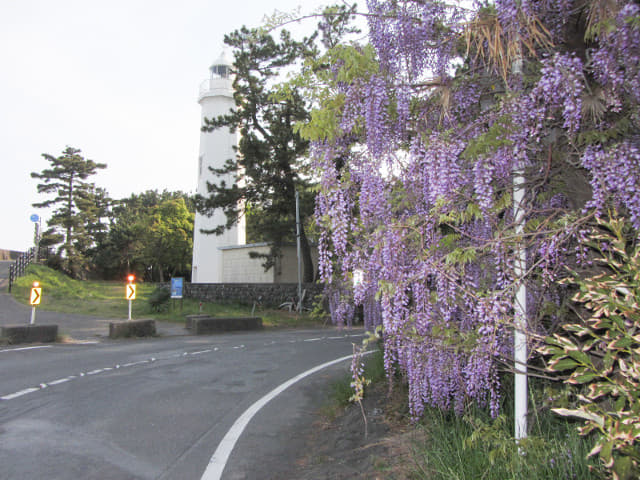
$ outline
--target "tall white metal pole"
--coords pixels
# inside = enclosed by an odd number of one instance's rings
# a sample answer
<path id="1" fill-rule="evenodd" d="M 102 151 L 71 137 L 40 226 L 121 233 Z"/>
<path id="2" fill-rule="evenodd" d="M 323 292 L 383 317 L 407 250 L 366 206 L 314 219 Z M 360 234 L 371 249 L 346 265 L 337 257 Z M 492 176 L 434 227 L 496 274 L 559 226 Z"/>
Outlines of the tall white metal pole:
<path id="1" fill-rule="evenodd" d="M 515 369 L 514 388 L 514 430 L 516 441 L 527 437 L 528 391 L 527 366 L 528 357 L 527 346 L 527 317 L 526 300 L 527 292 L 524 278 L 526 270 L 526 250 L 523 236 L 525 219 L 524 199 L 525 191 L 524 165 L 518 163 L 516 158 L 513 174 L 513 202 L 516 242 L 516 247 L 514 253 L 514 278 L 517 283 L 517 290 L 514 301 L 514 365 Z M 512 64 L 512 72 L 516 75 L 521 75 L 523 70 L 523 59 L 519 55 Z"/>
<path id="2" fill-rule="evenodd" d="M 296 212 L 296 228 L 297 250 L 297 260 L 298 294 L 298 303 L 297 307 L 298 311 L 302 311 L 302 279 L 301 256 L 301 241 L 300 237 L 301 233 L 300 217 L 299 200 L 299 193 L 298 191 L 295 192 Z"/>
<path id="3" fill-rule="evenodd" d="M 525 180 L 521 169 L 514 171 L 514 211 L 515 231 L 519 244 L 515 249 L 514 273 L 515 281 L 518 282 L 514 305 L 514 347 L 515 369 L 515 436 L 516 440 L 527 438 L 528 389 L 527 372 L 527 320 L 526 297 L 527 293 L 524 278 L 526 267 L 526 251 L 522 237 L 524 230 L 524 211 L 523 204 Z"/>

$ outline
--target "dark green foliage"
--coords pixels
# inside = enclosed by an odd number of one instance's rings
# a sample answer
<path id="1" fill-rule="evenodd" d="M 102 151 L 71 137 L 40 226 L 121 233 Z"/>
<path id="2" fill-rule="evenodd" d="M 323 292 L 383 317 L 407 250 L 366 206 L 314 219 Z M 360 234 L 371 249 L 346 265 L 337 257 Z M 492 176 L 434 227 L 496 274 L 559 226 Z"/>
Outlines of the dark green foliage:
<path id="1" fill-rule="evenodd" d="M 52 165 L 40 173 L 32 172 L 31 177 L 44 181 L 37 185 L 38 192 L 55 196 L 39 203 L 33 203 L 34 207 L 42 208 L 55 207 L 53 213 L 48 222 L 49 229 L 43 233 L 42 247 L 51 247 L 62 244 L 57 250 L 57 259 L 51 261 L 67 273 L 75 277 L 85 277 L 89 268 L 89 257 L 97 239 L 104 234 L 106 227 L 101 220 L 106 217 L 111 200 L 104 189 L 96 188 L 94 184 L 87 181 L 89 177 L 97 173 L 97 170 L 106 168 L 105 164 L 97 163 L 80 155 L 82 151 L 68 146 L 58 158 L 44 153 L 43 157 Z"/>
<path id="2" fill-rule="evenodd" d="M 99 242 L 94 261 L 101 276 L 108 279 L 121 279 L 128 273 L 134 273 L 145 280 L 162 282 L 170 276 L 182 276 L 190 279 L 192 251 L 194 206 L 192 197 L 180 192 L 167 192 L 147 191 L 140 194 L 133 194 L 128 198 L 118 201 L 112 210 L 110 229 Z"/>
<path id="3" fill-rule="evenodd" d="M 152 311 L 157 312 L 164 312 L 168 310 L 170 298 L 171 294 L 169 289 L 163 286 L 155 289 L 148 298 L 148 302 Z"/>

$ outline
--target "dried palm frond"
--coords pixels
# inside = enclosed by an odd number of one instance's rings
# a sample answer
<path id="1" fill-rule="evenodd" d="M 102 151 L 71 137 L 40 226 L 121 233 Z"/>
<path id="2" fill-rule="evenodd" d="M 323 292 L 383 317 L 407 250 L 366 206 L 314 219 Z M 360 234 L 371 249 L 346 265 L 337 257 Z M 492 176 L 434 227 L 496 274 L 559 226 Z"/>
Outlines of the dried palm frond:
<path id="1" fill-rule="evenodd" d="M 481 13 L 468 23 L 465 33 L 467 52 L 467 56 L 475 52 L 474 62 L 479 60 L 501 76 L 506 83 L 510 71 L 517 62 L 522 60 L 524 55 L 536 57 L 540 49 L 547 50 L 553 46 L 550 33 L 542 23 L 535 16 L 527 15 L 520 11 L 518 15 L 518 21 L 521 33 L 515 34 L 506 30 L 495 13 L 481 12 Z"/>

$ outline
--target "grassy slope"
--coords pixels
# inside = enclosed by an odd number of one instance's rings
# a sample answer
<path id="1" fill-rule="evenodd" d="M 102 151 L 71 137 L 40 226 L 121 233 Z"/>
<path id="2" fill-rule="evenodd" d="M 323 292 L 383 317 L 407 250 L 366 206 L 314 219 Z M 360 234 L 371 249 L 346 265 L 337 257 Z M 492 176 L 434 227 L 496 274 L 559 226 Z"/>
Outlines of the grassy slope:
<path id="1" fill-rule="evenodd" d="M 12 295 L 17 301 L 28 305 L 30 290 L 34 281 L 39 281 L 42 288 L 42 300 L 39 308 L 50 311 L 83 314 L 104 318 L 121 318 L 128 313 L 128 305 L 125 296 L 125 282 L 81 281 L 72 279 L 56 271 L 40 265 L 30 265 L 25 276 L 18 278 L 12 289 Z M 136 297 L 132 305 L 132 318 L 153 318 L 158 320 L 180 322 L 184 321 L 185 315 L 200 313 L 200 306 L 198 300 L 188 299 L 170 301 L 170 307 L 168 311 L 160 313 L 152 311 L 148 303 L 148 298 L 156 287 L 152 284 L 138 283 Z M 305 314 L 300 315 L 279 310 L 256 308 L 255 315 L 262 317 L 264 325 L 268 327 L 289 327 L 318 325 L 318 323 Z M 252 307 L 238 304 L 222 304 L 202 303 L 202 312 L 217 316 L 249 316 L 252 312 Z"/>

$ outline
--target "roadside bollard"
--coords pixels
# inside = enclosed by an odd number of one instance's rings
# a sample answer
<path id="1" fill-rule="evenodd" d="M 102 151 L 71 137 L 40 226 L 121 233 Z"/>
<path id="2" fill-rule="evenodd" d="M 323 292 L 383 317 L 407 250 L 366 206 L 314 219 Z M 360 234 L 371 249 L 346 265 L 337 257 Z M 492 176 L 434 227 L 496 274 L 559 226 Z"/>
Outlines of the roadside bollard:
<path id="1" fill-rule="evenodd" d="M 32 285 L 30 296 L 30 304 L 32 307 L 30 322 L 30 324 L 34 324 L 36 315 L 36 306 L 40 304 L 42 295 L 42 289 L 40 285 L 39 281 L 34 281 Z"/>
<path id="2" fill-rule="evenodd" d="M 131 274 L 127 277 L 128 282 L 129 282 L 126 286 L 126 298 L 128 301 L 128 321 L 132 320 L 132 301 L 136 299 L 136 284 L 134 283 L 135 279 L 135 275 Z"/>

